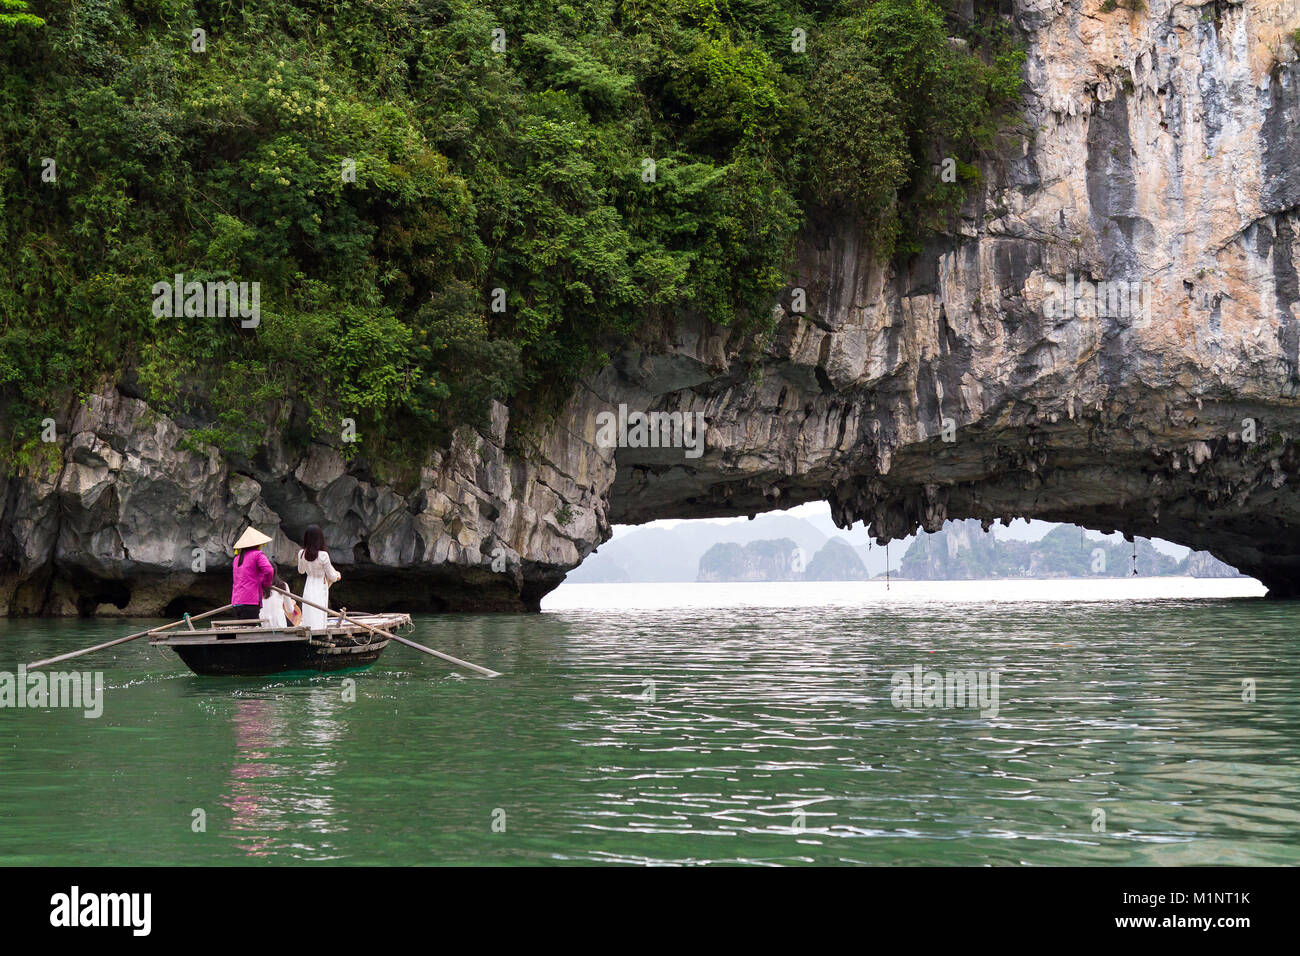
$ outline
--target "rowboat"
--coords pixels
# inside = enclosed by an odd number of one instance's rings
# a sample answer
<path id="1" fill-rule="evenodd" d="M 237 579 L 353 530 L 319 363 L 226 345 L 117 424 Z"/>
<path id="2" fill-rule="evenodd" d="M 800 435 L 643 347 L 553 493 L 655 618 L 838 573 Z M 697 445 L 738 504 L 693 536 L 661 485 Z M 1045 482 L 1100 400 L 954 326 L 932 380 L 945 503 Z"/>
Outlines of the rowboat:
<path id="1" fill-rule="evenodd" d="M 292 672 L 316 673 L 363 669 L 374 663 L 390 641 L 489 678 L 501 677 L 500 673 L 429 647 L 394 632 L 398 629 L 414 627 L 408 613 L 363 614 L 330 608 L 274 585 L 271 590 L 325 613 L 327 626 L 318 630 L 299 625 L 290 627 L 262 627 L 260 620 L 215 621 L 198 630 L 194 622 L 214 618 L 235 608 L 234 603 L 182 619 L 28 664 L 28 670 L 34 670 L 148 637 L 150 645 L 171 647 L 192 670 L 201 675 L 262 676 Z"/>
<path id="2" fill-rule="evenodd" d="M 296 672 L 327 672 L 364 669 L 374 663 L 388 646 L 392 632 L 413 627 L 410 615 L 404 613 L 360 614 L 344 612 L 346 617 L 329 617 L 325 629 L 313 629 L 305 626 L 265 627 L 256 620 L 235 620 L 212 622 L 202 628 L 196 628 L 188 616 L 184 620 L 189 629 L 158 628 L 148 632 L 150 646 L 170 647 L 195 674 L 210 676 L 264 676 Z"/>

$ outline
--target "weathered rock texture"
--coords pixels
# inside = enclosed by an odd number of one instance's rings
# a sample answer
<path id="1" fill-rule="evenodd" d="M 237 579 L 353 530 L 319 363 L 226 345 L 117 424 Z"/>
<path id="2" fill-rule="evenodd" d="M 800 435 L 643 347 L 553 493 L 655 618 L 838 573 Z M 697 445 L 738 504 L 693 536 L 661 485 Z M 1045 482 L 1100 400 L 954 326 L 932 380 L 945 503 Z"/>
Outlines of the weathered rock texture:
<path id="1" fill-rule="evenodd" d="M 1233 578 L 1242 576 L 1240 572 L 1215 558 L 1206 552 L 1192 552 L 1188 557 L 1185 571 L 1190 577 L 1211 578 Z"/>
<path id="2" fill-rule="evenodd" d="M 866 519 L 880 540 L 940 527 L 945 518 L 1039 518 L 1168 539 L 1208 551 L 1286 596 L 1300 592 L 1300 446 L 1297 248 L 1300 225 L 1300 72 L 1288 33 L 1300 25 L 1300 3 L 1149 3 L 1146 11 L 1101 13 L 1099 1 L 1020 0 L 1017 17 L 1029 38 L 1027 136 L 1022 152 L 998 165 L 958 235 L 896 274 L 875 262 L 850 222 L 837 221 L 806 236 L 795 283 L 810 293 L 807 315 L 787 315 L 755 371 L 727 362 L 722 342 L 682 332 L 671 354 L 626 361 L 597 385 L 610 401 L 640 386 L 643 400 L 703 410 L 709 422 L 707 453 L 693 464 L 621 449 L 610 499 L 613 521 L 743 513 L 828 497 L 838 522 Z M 1150 316 L 1122 316 L 1111 308 L 1052 318 L 1050 290 L 1074 281 L 1140 283 Z"/>
<path id="3" fill-rule="evenodd" d="M 455 609 L 531 607 L 608 534 L 610 523 L 751 513 L 827 498 L 841 524 L 865 518 L 880 541 L 956 518 L 1034 517 L 1169 539 L 1209 552 L 1289 597 L 1300 593 L 1300 73 L 1288 34 L 1300 26 L 1298 0 L 1146 1 L 1145 9 L 1101 12 L 1101 0 L 1016 0 L 1015 17 L 1029 47 L 1025 137 L 995 164 L 956 232 L 900 272 L 878 263 L 853 222 L 831 219 L 808 228 L 790 284 L 807 290 L 807 312 L 780 315 L 777 333 L 766 343 L 729 341 L 726 331 L 684 318 L 591 379 L 548 433 L 507 452 L 508 411 L 498 407 L 484 435 L 466 431 L 406 488 L 386 485 L 323 445 L 294 456 L 275 444 L 237 473 L 210 454 L 182 450 L 180 428 L 111 387 L 60 425 L 60 462 L 0 484 L 0 603 L 11 613 L 156 613 L 228 600 L 228 548 L 246 522 L 277 533 L 272 556 L 287 565 L 303 526 L 320 523 L 345 578 L 334 596 L 354 606 Z M 688 459 L 681 448 L 598 448 L 596 415 L 623 403 L 635 410 L 703 411 L 708 425 L 705 453 Z M 1150 314 L 1120 314 L 1112 307 L 1053 317 L 1051 291 L 1074 281 L 1139 283 Z M 196 550 L 207 557 L 208 573 L 193 573 Z"/>
<path id="4" fill-rule="evenodd" d="M 182 448 L 184 432 L 171 420 L 152 414 L 144 402 L 109 387 L 60 425 L 62 460 L 54 467 L 0 483 L 0 594 L 9 614 L 172 614 L 229 602 L 231 545 L 248 523 L 274 536 L 267 553 L 287 578 L 294 572 L 297 545 L 307 524 L 320 524 L 343 580 L 330 594 L 341 606 L 435 610 L 532 609 L 609 530 L 596 488 L 609 486 L 611 462 L 562 431 L 529 453 L 528 464 L 508 458 L 503 448 L 507 414 L 499 404 L 484 435 L 466 429 L 448 450 L 435 454 L 409 488 L 398 489 L 373 480 L 362 463 L 350 468 L 338 450 L 317 444 L 304 453 L 290 454 L 279 443 L 277 429 L 269 428 L 266 452 L 237 472 L 212 453 Z M 549 455 L 565 464 L 566 472 L 551 464 Z M 588 476 L 584 486 L 573 475 Z"/>

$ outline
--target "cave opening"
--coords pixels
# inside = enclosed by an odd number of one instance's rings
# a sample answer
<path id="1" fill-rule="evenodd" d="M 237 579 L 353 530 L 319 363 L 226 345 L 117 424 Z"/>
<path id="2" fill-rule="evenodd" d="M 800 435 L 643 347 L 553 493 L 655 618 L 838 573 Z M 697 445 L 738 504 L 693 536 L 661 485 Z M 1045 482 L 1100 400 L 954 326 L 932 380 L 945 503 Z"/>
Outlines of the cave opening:
<path id="1" fill-rule="evenodd" d="M 907 535 L 894 535 L 888 546 L 882 546 L 860 520 L 847 528 L 837 527 L 827 502 L 810 502 L 787 509 L 764 511 L 751 516 L 692 519 L 661 519 L 634 525 L 614 525 L 612 536 L 566 577 L 566 583 L 729 582 L 919 580 L 972 580 L 1010 578 L 1242 577 L 1237 570 L 1208 554 L 1176 542 L 1108 527 L 1102 521 L 1088 527 L 1070 522 L 1022 518 L 982 519 L 957 517 Z"/>
<path id="2" fill-rule="evenodd" d="M 124 582 L 108 580 L 95 580 L 89 587 L 80 591 L 76 603 L 78 615 L 82 617 L 93 617 L 102 604 L 110 604 L 122 611 L 129 605 L 131 598 L 131 590 Z"/>

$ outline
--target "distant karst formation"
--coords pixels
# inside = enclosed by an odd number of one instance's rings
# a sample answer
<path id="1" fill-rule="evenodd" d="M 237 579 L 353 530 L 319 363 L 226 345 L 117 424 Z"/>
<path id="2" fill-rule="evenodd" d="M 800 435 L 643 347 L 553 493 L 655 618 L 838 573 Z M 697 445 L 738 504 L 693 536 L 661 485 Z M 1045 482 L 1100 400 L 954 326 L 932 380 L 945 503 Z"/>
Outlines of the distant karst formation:
<path id="1" fill-rule="evenodd" d="M 852 547 L 841 539 L 831 539 L 808 560 L 795 541 L 789 538 L 756 541 L 743 545 L 728 542 L 714 545 L 700 559 L 697 580 L 702 582 L 781 581 L 842 581 L 863 580 L 868 577 L 864 564 Z"/>
<path id="2" fill-rule="evenodd" d="M 951 521 L 939 533 L 919 535 L 902 558 L 898 577 L 921 580 L 985 579 L 1014 577 L 1045 578 L 1125 577 L 1134 575 L 1145 576 L 1189 575 L 1196 577 L 1237 577 L 1239 572 L 1203 552 L 1191 552 L 1181 561 L 1155 549 L 1147 539 L 1137 539 L 1135 551 L 1133 543 L 1088 539 L 1075 526 L 1058 526 L 1037 542 L 999 540 L 993 532 L 983 532 L 979 520 Z"/>
<path id="3" fill-rule="evenodd" d="M 999 540 L 994 532 L 984 532 L 978 520 L 952 521 L 936 534 L 920 534 L 907 551 L 895 573 L 896 578 L 919 580 L 971 580 L 1001 578 L 1073 578 L 1147 576 L 1236 577 L 1240 573 L 1204 552 L 1191 552 L 1181 561 L 1154 548 L 1147 539 L 1137 539 L 1136 554 L 1132 542 L 1099 540 L 1082 535 L 1079 527 L 1058 526 L 1038 541 Z M 863 581 L 869 576 L 858 553 L 842 539 L 832 538 L 805 563 L 804 551 L 790 538 L 715 544 L 699 560 L 698 582 Z"/>

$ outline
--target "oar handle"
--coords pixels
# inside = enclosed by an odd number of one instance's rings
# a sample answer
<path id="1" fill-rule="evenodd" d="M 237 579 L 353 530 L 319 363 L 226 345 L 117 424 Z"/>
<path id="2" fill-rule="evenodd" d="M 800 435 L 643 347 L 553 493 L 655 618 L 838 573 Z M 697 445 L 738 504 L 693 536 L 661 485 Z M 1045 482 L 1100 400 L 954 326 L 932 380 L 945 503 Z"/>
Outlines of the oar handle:
<path id="1" fill-rule="evenodd" d="M 435 650 L 382 629 L 351 618 L 344 613 L 314 602 L 281 588 L 271 586 L 273 590 L 343 620 L 430 655 L 474 671 L 488 677 L 500 677 L 500 673 Z"/>

